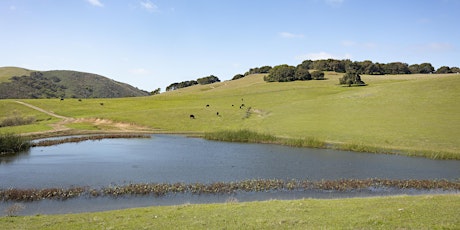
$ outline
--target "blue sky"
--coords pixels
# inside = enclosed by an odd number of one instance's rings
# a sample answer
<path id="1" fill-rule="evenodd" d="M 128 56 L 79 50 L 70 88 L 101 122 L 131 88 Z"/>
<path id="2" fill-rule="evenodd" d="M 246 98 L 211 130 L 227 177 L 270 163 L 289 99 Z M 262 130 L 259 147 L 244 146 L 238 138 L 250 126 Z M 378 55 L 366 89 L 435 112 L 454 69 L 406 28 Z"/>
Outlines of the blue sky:
<path id="1" fill-rule="evenodd" d="M 423 0 L 417 1 L 399 0 L 95 0 L 0 0 L 0 66 L 15 66 L 38 70 L 74 70 L 95 73 L 150 91 L 160 87 L 163 91 L 168 84 L 213 75 L 227 81 L 237 74 L 246 72 L 250 68 L 266 65 L 274 66 L 281 64 L 296 65 L 307 59 L 350 59 L 354 61 L 370 60 L 384 63 L 398 61 L 410 64 L 431 63 L 436 69 L 443 65 L 460 67 L 460 43 L 459 16 L 460 0 Z"/>

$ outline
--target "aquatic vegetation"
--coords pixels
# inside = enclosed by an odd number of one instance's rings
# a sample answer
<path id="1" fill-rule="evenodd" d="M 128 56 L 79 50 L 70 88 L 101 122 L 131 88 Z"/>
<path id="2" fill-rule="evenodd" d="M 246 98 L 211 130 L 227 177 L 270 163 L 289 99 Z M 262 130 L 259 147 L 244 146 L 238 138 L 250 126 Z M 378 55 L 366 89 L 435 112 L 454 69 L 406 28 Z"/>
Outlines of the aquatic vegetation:
<path id="1" fill-rule="evenodd" d="M 260 143 L 264 143 L 279 144 L 294 147 L 301 147 L 322 148 L 326 146 L 326 143 L 316 138 L 309 137 L 301 138 L 283 138 L 274 136 L 269 134 L 261 133 L 245 129 L 234 131 L 230 130 L 213 132 L 208 132 L 204 134 L 204 138 L 210 140 L 224 141 L 231 142 L 239 142 Z"/>
<path id="2" fill-rule="evenodd" d="M 12 154 L 27 150 L 30 148 L 30 142 L 27 138 L 17 135 L 9 133 L 4 133 L 6 134 L 0 134 L 0 155 L 8 154 Z"/>
<path id="3" fill-rule="evenodd" d="M 89 189 L 82 187 L 72 187 L 67 189 L 61 188 L 56 188 L 34 189 L 12 189 L 0 190 L 0 200 L 7 201 L 36 201 L 46 199 L 53 199 L 63 200 L 80 196 Z"/>
<path id="4" fill-rule="evenodd" d="M 89 140 L 99 140 L 106 139 L 127 138 L 151 138 L 151 136 L 149 135 L 137 134 L 109 134 L 105 135 L 84 136 L 78 137 L 71 137 L 62 139 L 52 140 L 43 140 L 36 143 L 32 143 L 32 147 L 40 147 L 49 146 L 67 143 L 76 143 Z"/>
<path id="5" fill-rule="evenodd" d="M 180 194 L 188 193 L 197 195 L 206 194 L 232 194 L 242 192 L 293 191 L 291 190 L 302 191 L 316 190 L 325 191 L 357 191 L 365 189 L 380 188 L 412 189 L 421 191 L 426 190 L 460 191 L 460 180 L 451 181 L 445 180 L 401 180 L 379 179 L 351 179 L 329 180 L 314 181 L 302 180 L 260 179 L 252 179 L 235 182 L 192 183 L 188 184 L 184 183 L 144 183 L 121 185 L 114 185 L 98 189 L 86 187 L 56 188 L 34 189 L 0 189 L 0 201 L 21 201 L 28 202 L 46 199 L 61 200 L 84 196 L 89 198 L 105 196 L 114 198 L 128 196 L 138 196 L 151 195 L 157 197 L 164 196 L 168 194 Z"/>

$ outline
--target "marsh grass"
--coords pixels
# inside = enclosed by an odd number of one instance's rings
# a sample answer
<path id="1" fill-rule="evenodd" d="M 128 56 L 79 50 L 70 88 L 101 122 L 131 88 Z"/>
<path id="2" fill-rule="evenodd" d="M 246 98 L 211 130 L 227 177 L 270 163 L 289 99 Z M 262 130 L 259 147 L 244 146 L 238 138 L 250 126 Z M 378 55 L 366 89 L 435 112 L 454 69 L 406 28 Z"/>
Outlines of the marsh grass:
<path id="1" fill-rule="evenodd" d="M 0 155 L 9 154 L 14 154 L 23 151 L 28 150 L 31 146 L 30 140 L 28 138 L 10 133 L 2 133 L 4 134 L 0 134 Z"/>
<path id="2" fill-rule="evenodd" d="M 204 134 L 204 138 L 210 140 L 222 141 L 233 142 L 259 143 L 276 143 L 278 139 L 274 135 L 260 133 L 246 129 L 242 129 L 240 130 L 235 130 L 237 131 L 229 130 L 213 132 L 207 132 Z"/>
<path id="3" fill-rule="evenodd" d="M 110 197 L 115 198 L 129 196 L 139 196 L 152 195 L 156 197 L 161 197 L 170 194 L 183 194 L 187 193 L 196 195 L 209 194 L 234 194 L 240 192 L 262 192 L 285 191 L 293 190 L 300 191 L 316 190 L 325 191 L 356 191 L 374 188 L 387 188 L 425 190 L 460 191 L 460 181 L 436 180 L 401 180 L 379 179 L 351 179 L 329 180 L 314 181 L 302 180 L 260 179 L 252 179 L 232 182 L 194 183 L 145 183 L 121 185 L 113 185 L 101 188 L 78 187 L 62 188 L 26 189 L 0 189 L 0 201 L 29 202 L 47 199 L 56 200 L 64 200 L 81 196 L 92 197 Z"/>
<path id="4" fill-rule="evenodd" d="M 240 130 L 230 130 L 214 132 L 207 132 L 204 134 L 204 138 L 210 140 L 233 142 L 261 143 L 277 144 L 289 146 L 294 147 L 300 147 L 321 148 L 325 147 L 326 143 L 316 138 L 287 138 L 277 137 L 273 135 L 262 133 L 257 132 L 246 129 Z"/>

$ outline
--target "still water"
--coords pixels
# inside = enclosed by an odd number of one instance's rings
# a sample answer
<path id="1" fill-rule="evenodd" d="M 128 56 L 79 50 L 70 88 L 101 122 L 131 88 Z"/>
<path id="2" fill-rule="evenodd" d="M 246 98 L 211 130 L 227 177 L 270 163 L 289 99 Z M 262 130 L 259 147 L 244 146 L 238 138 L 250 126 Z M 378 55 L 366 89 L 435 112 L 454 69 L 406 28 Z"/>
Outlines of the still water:
<path id="1" fill-rule="evenodd" d="M 152 139 L 106 139 L 98 141 L 88 141 L 77 143 L 70 143 L 47 147 L 34 147 L 29 152 L 13 157 L 0 157 L 0 188 L 36 188 L 77 186 L 106 187 L 112 184 L 143 183 L 165 182 L 170 183 L 179 182 L 190 183 L 199 182 L 206 183 L 220 181 L 226 182 L 250 179 L 272 179 L 331 180 L 345 178 L 355 178 L 359 179 L 374 178 L 401 179 L 446 179 L 451 180 L 460 178 L 460 161 L 433 160 L 422 158 L 361 153 L 323 149 L 294 148 L 276 145 L 231 143 L 210 141 L 198 138 L 190 138 L 178 135 L 152 135 Z M 284 195 L 274 194 L 270 199 Z M 176 201 L 184 198 L 190 202 L 189 198 L 177 197 Z M 103 202 L 105 198 L 98 201 L 91 201 L 91 203 Z M 77 199 L 69 202 L 83 203 Z M 45 201 L 41 203 L 52 203 L 57 201 Z M 92 210 L 84 205 L 83 210 Z M 311 194 L 306 197 L 316 197 Z M 301 196 L 295 193 L 294 197 Z"/>

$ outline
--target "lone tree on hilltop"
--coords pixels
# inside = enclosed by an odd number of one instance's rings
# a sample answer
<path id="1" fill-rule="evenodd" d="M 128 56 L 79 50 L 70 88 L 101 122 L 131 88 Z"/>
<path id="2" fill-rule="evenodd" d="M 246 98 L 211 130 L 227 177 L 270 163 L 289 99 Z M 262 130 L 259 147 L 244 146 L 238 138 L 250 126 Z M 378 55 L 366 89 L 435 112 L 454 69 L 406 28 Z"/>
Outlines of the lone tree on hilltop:
<path id="1" fill-rule="evenodd" d="M 339 83 L 342 85 L 346 84 L 350 87 L 353 85 L 360 86 L 364 86 L 366 85 L 361 79 L 360 75 L 356 73 L 351 73 L 347 72 L 343 77 L 339 79 Z"/>

